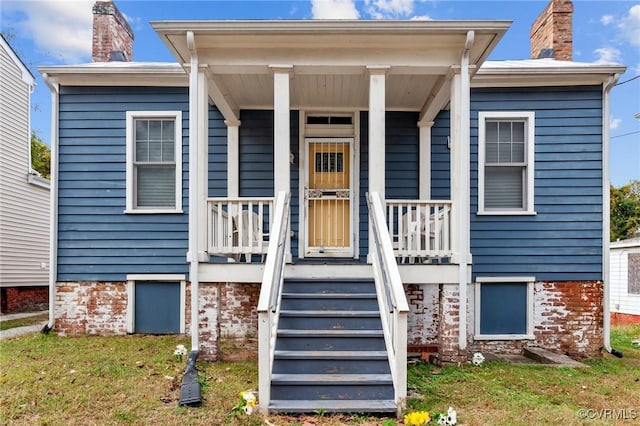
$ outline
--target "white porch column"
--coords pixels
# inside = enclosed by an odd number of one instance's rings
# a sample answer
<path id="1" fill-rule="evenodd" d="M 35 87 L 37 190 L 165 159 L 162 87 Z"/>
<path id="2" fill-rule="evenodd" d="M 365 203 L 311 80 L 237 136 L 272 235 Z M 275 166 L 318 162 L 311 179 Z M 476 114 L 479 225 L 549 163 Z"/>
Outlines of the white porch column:
<path id="1" fill-rule="evenodd" d="M 271 66 L 271 69 L 274 74 L 274 195 L 281 191 L 290 191 L 290 83 L 290 74 L 293 68 L 291 65 Z"/>
<path id="2" fill-rule="evenodd" d="M 459 350 L 465 350 L 467 345 L 467 288 L 468 282 L 467 271 L 468 265 L 471 261 L 470 248 L 470 95 L 469 52 L 474 40 L 474 32 L 469 30 L 461 60 L 460 72 L 454 75 L 452 81 L 450 117 L 451 133 L 451 188 L 452 210 L 452 232 L 451 239 L 454 256 L 452 260 L 459 265 L 458 273 L 459 293 Z"/>
<path id="3" fill-rule="evenodd" d="M 207 209 L 207 205 L 206 200 L 208 196 L 208 111 L 209 107 L 208 98 L 207 78 L 205 72 L 207 66 L 199 66 L 197 74 L 198 83 L 197 88 L 197 128 L 195 129 L 197 133 L 196 141 L 197 147 L 197 181 L 198 181 L 196 202 L 197 204 L 198 236 L 198 258 L 199 262 L 209 262 L 209 257 L 207 251 Z"/>
<path id="4" fill-rule="evenodd" d="M 385 123 L 386 101 L 385 95 L 386 81 L 386 77 L 389 70 L 389 66 L 368 66 L 369 78 L 369 112 L 368 121 L 369 139 L 368 146 L 369 150 L 368 157 L 368 164 L 369 168 L 368 177 L 368 192 L 378 192 L 382 200 L 385 201 Z"/>
<path id="5" fill-rule="evenodd" d="M 235 198 L 239 197 L 239 127 L 241 123 L 240 121 L 225 120 L 224 122 L 227 127 L 227 197 L 231 198 Z"/>
<path id="6" fill-rule="evenodd" d="M 191 334 L 192 350 L 199 350 L 199 262 L 209 260 L 205 250 L 206 244 L 206 208 L 207 186 L 208 114 L 208 102 L 207 81 L 205 73 L 206 67 L 200 67 L 196 50 L 194 33 L 190 31 L 187 34 L 187 42 L 191 55 L 189 77 L 189 190 L 188 247 L 187 260 L 190 264 L 189 273 L 189 278 L 191 285 Z M 176 153 L 179 162 L 181 153 Z"/>
<path id="7" fill-rule="evenodd" d="M 431 130 L 434 123 L 433 121 L 426 122 L 418 122 L 419 132 L 419 199 L 424 200 L 431 200 Z"/>
<path id="8" fill-rule="evenodd" d="M 293 65 L 279 65 L 270 67 L 274 75 L 274 197 L 281 191 L 290 192 L 290 74 L 293 69 Z M 290 233 L 286 239 L 285 257 L 287 263 L 292 263 L 292 258 L 290 244 Z"/>
<path id="9" fill-rule="evenodd" d="M 385 124 L 386 102 L 386 77 L 389 70 L 389 66 L 368 66 L 367 69 L 369 73 L 369 88 L 368 143 L 368 193 L 379 192 L 383 204 L 385 200 L 385 136 L 386 128 Z M 369 244 L 374 240 L 373 231 L 370 226 L 368 238 Z M 368 255 L 367 262 L 371 262 L 370 255 Z M 369 247 L 369 253 L 371 253 L 371 247 Z"/>

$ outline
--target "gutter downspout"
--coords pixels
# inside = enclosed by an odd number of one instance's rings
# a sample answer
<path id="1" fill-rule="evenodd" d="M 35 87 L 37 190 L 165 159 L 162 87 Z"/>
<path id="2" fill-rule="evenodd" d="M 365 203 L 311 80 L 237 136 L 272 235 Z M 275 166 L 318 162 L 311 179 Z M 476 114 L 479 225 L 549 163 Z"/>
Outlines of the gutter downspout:
<path id="1" fill-rule="evenodd" d="M 460 104 L 461 118 L 460 140 L 461 154 L 464 161 L 458 172 L 462 174 L 461 179 L 464 199 L 459 204 L 460 212 L 459 231 L 460 245 L 459 280 L 459 347 L 461 351 L 467 348 L 467 273 L 469 258 L 470 222 L 469 218 L 470 202 L 470 160 L 470 87 L 469 64 L 470 51 L 474 43 L 475 31 L 468 31 L 461 60 Z"/>
<path id="2" fill-rule="evenodd" d="M 189 278 L 191 285 L 191 337 L 192 351 L 199 351 L 199 279 L 198 232 L 198 199 L 197 201 L 199 183 L 197 177 L 198 164 L 197 151 L 198 139 L 197 126 L 201 124 L 197 121 L 198 99 L 198 70 L 199 66 L 193 31 L 188 31 L 186 35 L 190 56 L 189 95 L 189 209 L 188 228 L 189 250 L 187 259 L 190 263 Z"/>
<path id="3" fill-rule="evenodd" d="M 603 112 L 602 116 L 603 140 L 602 156 L 603 168 L 602 190 L 603 198 L 603 219 L 602 254 L 603 258 L 602 262 L 603 290 L 604 294 L 603 307 L 603 319 L 604 349 L 609 353 L 622 359 L 623 353 L 611 347 L 610 340 L 610 333 L 611 329 L 610 318 L 610 243 L 610 164 L 609 160 L 610 148 L 610 125 L 609 121 L 610 113 L 610 92 L 618 80 L 620 74 L 613 74 L 603 85 Z"/>
<path id="4" fill-rule="evenodd" d="M 47 333 L 53 329 L 55 321 L 55 312 L 54 314 L 55 303 L 57 272 L 57 249 L 58 237 L 57 233 L 58 229 L 57 225 L 58 221 L 58 129 L 59 107 L 59 85 L 51 79 L 47 73 L 43 74 L 44 81 L 49 88 L 52 94 L 51 101 L 51 143 L 50 176 L 50 234 L 49 273 L 49 319 L 47 324 L 43 327 L 42 332 Z"/>

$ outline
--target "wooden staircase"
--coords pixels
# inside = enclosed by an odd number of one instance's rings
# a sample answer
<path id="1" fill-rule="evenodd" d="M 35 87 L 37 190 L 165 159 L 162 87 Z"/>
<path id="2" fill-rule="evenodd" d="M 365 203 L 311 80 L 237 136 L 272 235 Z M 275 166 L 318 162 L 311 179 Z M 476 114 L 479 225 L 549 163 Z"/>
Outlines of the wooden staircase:
<path id="1" fill-rule="evenodd" d="M 272 372 L 269 411 L 290 413 L 319 411 L 328 412 L 396 412 L 397 408 L 394 399 L 394 388 L 386 348 L 375 287 L 373 280 L 340 279 L 336 280 L 308 279 L 288 279 L 284 281 Z"/>

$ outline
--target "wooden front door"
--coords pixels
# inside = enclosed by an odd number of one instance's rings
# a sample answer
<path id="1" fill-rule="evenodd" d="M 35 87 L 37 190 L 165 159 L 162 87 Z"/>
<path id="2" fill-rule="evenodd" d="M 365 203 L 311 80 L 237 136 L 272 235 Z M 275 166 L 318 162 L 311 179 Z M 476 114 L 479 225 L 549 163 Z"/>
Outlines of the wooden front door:
<path id="1" fill-rule="evenodd" d="M 352 221 L 351 160 L 352 138 L 315 138 L 307 139 L 308 145 L 307 182 L 305 194 L 306 201 L 307 223 L 306 230 L 307 234 L 305 256 L 348 257 L 353 256 L 353 250 L 351 226 Z"/>

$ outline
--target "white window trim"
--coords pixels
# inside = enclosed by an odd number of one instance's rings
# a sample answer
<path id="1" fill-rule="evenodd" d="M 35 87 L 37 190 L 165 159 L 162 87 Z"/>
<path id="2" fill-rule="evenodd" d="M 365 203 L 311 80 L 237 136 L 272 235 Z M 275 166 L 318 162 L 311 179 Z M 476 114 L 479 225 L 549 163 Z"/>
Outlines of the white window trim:
<path id="1" fill-rule="evenodd" d="M 131 334 L 135 333 L 135 286 L 137 281 L 180 282 L 180 334 L 186 334 L 186 309 L 185 305 L 186 301 L 186 278 L 184 274 L 134 274 L 126 276 L 127 286 L 127 301 L 126 324 L 126 329 L 127 333 Z"/>
<path id="2" fill-rule="evenodd" d="M 535 277 L 531 276 L 513 276 L 511 277 L 477 277 L 475 283 L 475 329 L 474 340 L 532 340 L 535 338 L 534 333 L 534 288 Z M 481 293 L 480 288 L 483 283 L 527 283 L 527 330 L 526 334 L 497 334 L 493 335 L 480 333 Z"/>
<path id="3" fill-rule="evenodd" d="M 477 215 L 537 215 L 534 209 L 535 145 L 535 112 L 531 111 L 484 111 L 478 113 L 478 206 Z M 518 209 L 512 210 L 507 209 L 503 210 L 486 210 L 484 206 L 485 164 L 485 122 L 489 119 L 523 119 L 527 121 L 526 148 L 527 179 L 526 183 L 526 208 L 523 210 Z"/>
<path id="4" fill-rule="evenodd" d="M 126 111 L 126 208 L 124 212 L 128 214 L 147 214 L 170 213 L 183 213 L 182 206 L 182 111 Z M 175 135 L 176 191 L 175 208 L 134 208 L 134 201 L 135 197 L 134 184 L 134 118 L 148 118 L 171 119 L 175 119 Z"/>

